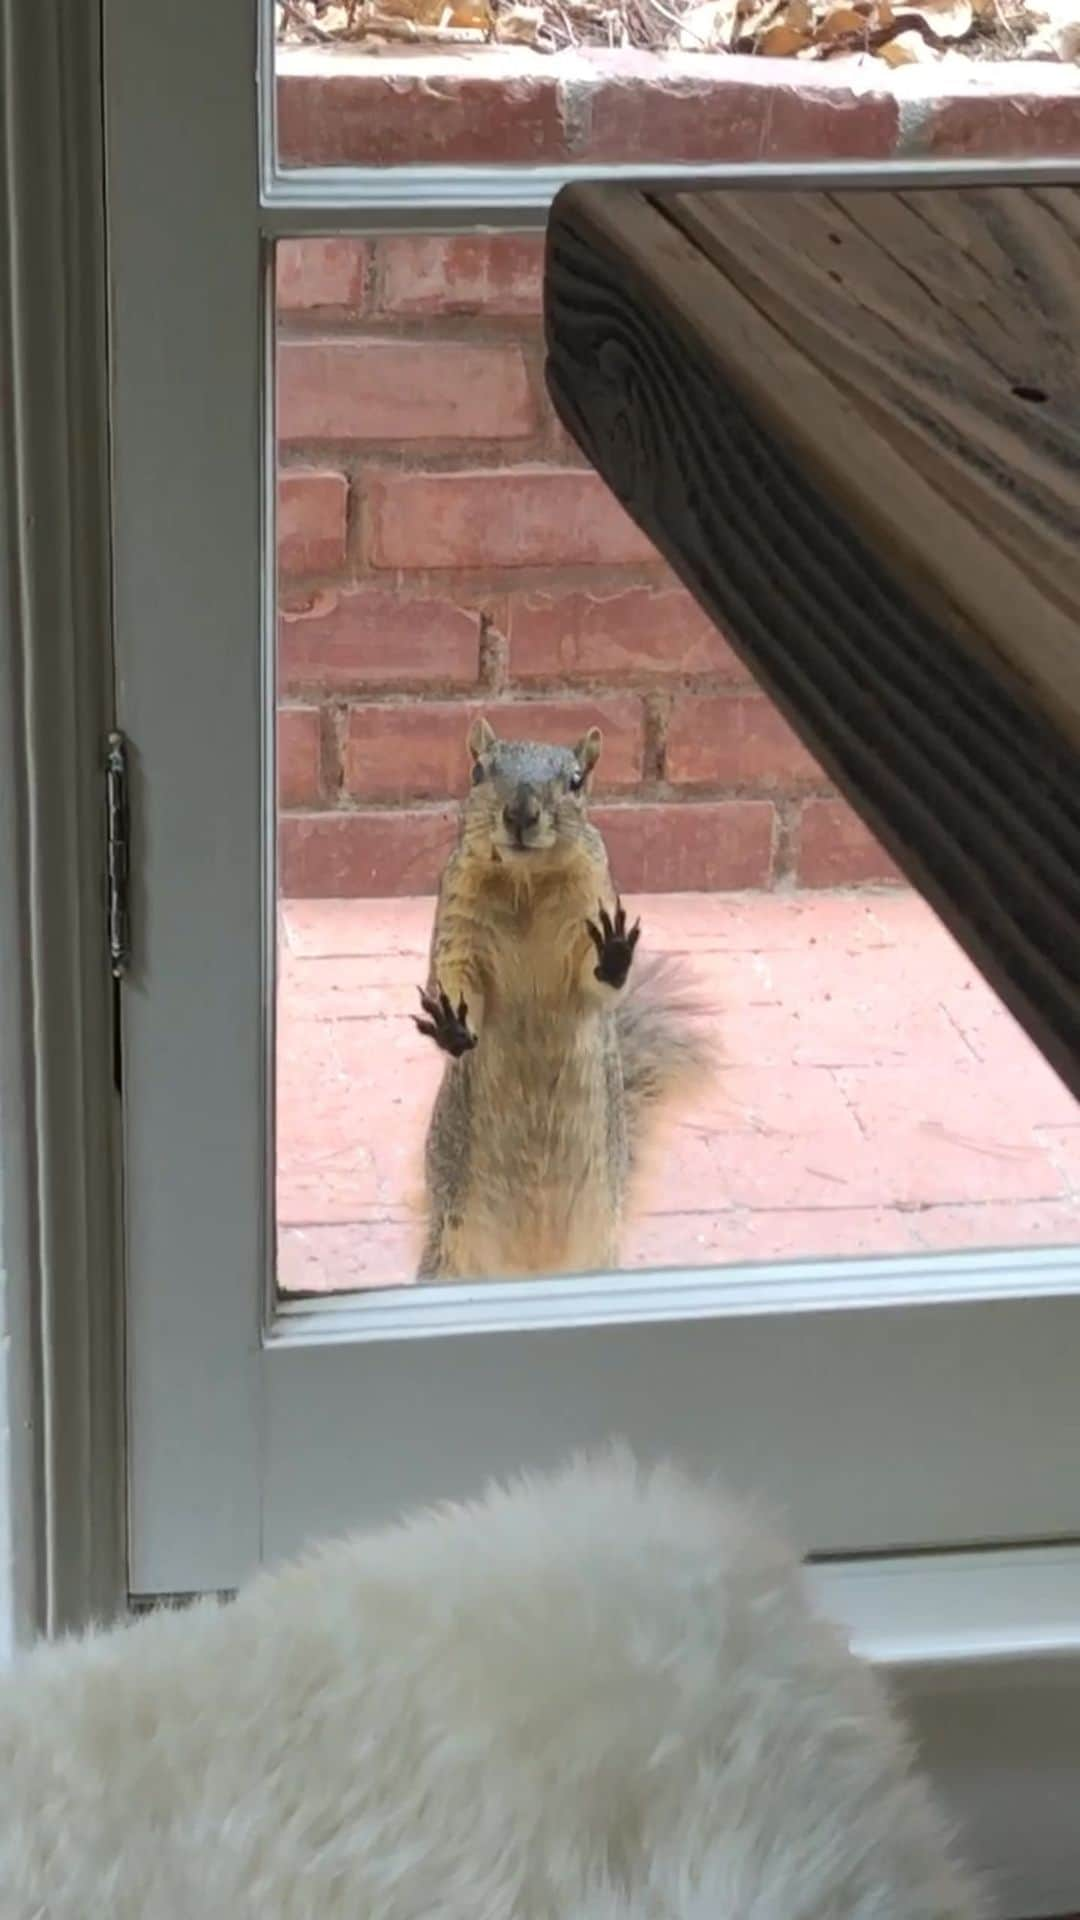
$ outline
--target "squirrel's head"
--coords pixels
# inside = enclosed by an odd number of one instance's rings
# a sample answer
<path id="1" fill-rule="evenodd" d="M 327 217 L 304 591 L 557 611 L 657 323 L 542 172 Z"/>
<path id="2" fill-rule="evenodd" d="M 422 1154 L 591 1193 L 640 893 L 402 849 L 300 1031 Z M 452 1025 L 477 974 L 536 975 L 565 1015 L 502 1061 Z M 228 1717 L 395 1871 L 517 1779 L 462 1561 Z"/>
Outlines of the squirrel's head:
<path id="1" fill-rule="evenodd" d="M 589 779 L 600 753 L 602 738 L 599 728 L 591 728 L 574 747 L 555 747 L 530 742 L 500 740 L 486 719 L 478 718 L 469 732 L 468 745 L 472 766 L 470 795 L 466 806 L 465 829 L 467 844 L 499 861 L 544 864 L 580 837 L 586 811 L 586 796 Z"/>

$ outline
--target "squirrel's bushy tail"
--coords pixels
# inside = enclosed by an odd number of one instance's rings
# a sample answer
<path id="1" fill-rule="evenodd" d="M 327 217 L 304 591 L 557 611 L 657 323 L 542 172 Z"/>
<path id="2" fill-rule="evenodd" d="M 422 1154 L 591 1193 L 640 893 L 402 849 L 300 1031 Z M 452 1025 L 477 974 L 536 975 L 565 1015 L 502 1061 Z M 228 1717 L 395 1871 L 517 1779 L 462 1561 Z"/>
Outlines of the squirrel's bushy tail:
<path id="1" fill-rule="evenodd" d="M 677 955 L 657 955 L 637 959 L 615 1014 L 622 1066 L 631 1175 L 640 1170 L 643 1147 L 656 1112 L 674 1098 L 690 1093 L 709 1076 L 716 1063 L 717 1048 L 700 1016 L 710 1011 L 695 994 L 694 981 Z"/>

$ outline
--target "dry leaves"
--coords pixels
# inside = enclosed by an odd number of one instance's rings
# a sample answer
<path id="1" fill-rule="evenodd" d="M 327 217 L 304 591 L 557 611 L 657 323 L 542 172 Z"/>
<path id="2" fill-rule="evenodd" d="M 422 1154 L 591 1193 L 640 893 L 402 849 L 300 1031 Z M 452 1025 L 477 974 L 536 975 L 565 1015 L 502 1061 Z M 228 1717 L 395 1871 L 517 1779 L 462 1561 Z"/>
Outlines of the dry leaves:
<path id="1" fill-rule="evenodd" d="M 966 58 L 1018 58 L 1080 63 L 1080 0 L 791 0 L 277 0 L 279 38 L 287 42 L 352 42 L 373 47 L 399 43 L 473 45 L 496 42 L 552 52 L 568 47 L 643 47 L 654 51 L 731 52 L 814 61 L 866 56 L 892 67 Z"/>
<path id="2" fill-rule="evenodd" d="M 940 58 L 948 49 L 970 42 L 979 31 L 979 18 L 972 0 L 864 0 L 816 0 L 773 0 L 747 17 L 732 39 L 733 50 L 776 56 L 827 60 L 858 54 L 874 56 L 892 67 Z"/>

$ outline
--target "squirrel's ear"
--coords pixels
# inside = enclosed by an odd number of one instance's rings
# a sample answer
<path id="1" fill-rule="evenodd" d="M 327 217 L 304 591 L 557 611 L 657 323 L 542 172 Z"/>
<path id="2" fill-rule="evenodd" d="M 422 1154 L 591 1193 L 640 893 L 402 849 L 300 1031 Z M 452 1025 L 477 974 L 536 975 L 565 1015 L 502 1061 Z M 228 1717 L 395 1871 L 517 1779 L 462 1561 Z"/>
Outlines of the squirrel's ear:
<path id="1" fill-rule="evenodd" d="M 575 754 L 584 773 L 590 773 L 600 756 L 603 736 L 600 729 L 594 726 L 583 736 L 574 749 Z"/>
<path id="2" fill-rule="evenodd" d="M 473 723 L 468 735 L 468 751 L 475 762 L 496 743 L 497 736 L 487 720 L 480 715 Z"/>

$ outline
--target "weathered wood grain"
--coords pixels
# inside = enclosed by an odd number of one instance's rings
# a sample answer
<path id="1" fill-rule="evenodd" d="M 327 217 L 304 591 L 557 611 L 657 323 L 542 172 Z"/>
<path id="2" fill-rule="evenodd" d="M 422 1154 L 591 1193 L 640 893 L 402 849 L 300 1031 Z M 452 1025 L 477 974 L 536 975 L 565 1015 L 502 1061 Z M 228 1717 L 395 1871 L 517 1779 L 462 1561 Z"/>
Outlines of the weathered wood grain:
<path id="1" fill-rule="evenodd" d="M 900 453 L 912 479 L 924 479 L 950 510 L 922 558 L 977 619 L 979 637 L 1022 671 L 1080 744 L 1080 576 L 1076 548 L 1080 468 L 1080 360 L 1072 340 L 1080 317 L 1080 202 L 1070 189 L 792 195 L 675 196 L 666 207 L 690 237 L 812 367 L 848 393 L 867 426 Z M 981 566 L 971 576 L 949 543 L 952 520 L 966 519 L 969 540 L 987 556 L 1008 603 L 989 591 Z M 892 526 L 905 510 L 899 477 L 862 503 L 869 526 L 881 516 Z"/>
<path id="2" fill-rule="evenodd" d="M 559 198 L 549 231 L 547 281 L 548 383 L 565 423 L 897 860 L 933 904 L 1076 1093 L 1080 1093 L 1080 562 L 1080 359 L 1068 340 L 1080 314 L 1080 202 L 1066 190 L 930 190 L 901 194 L 706 193 L 654 202 L 628 188 L 578 187 Z"/>

